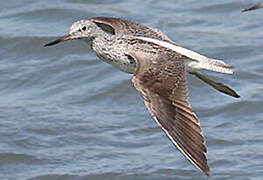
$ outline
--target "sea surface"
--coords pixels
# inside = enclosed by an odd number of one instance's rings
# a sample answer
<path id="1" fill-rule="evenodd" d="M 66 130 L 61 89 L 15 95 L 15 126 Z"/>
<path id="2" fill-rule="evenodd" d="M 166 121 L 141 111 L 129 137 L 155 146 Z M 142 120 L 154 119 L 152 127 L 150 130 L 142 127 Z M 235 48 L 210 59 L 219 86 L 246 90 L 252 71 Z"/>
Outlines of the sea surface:
<path id="1" fill-rule="evenodd" d="M 263 10 L 257 10 L 241 14 L 242 9 L 258 3 L 260 1 L 234 0 L 211 1 L 207 0 L 164 0 L 131 0 L 127 1 L 103 0 L 11 0 L 0 2 L 0 180 L 205 180 L 263 180 L 263 17 Z M 242 97 L 237 99 L 221 94 L 194 77 L 189 76 L 189 101 L 201 122 L 208 149 L 207 155 L 212 175 L 209 179 L 191 164 L 186 159 L 172 144 L 157 124 L 153 121 L 131 81 L 132 75 L 125 74 L 97 58 L 86 43 L 78 41 L 69 41 L 45 49 L 42 45 L 67 33 L 73 22 L 82 19 L 88 19 L 97 16 L 108 16 L 119 17 L 143 23 L 158 28 L 179 44 L 210 57 L 221 59 L 235 67 L 234 76 L 209 72 L 205 72 L 210 78 L 224 83 L 235 89 Z"/>

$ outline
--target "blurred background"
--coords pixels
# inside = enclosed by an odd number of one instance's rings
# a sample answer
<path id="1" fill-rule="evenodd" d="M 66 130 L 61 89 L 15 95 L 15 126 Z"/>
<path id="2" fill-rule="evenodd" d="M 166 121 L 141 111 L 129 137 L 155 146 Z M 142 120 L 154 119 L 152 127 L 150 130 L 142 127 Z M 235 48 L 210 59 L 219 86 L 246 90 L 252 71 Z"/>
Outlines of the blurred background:
<path id="1" fill-rule="evenodd" d="M 233 76 L 206 72 L 209 77 L 227 84 L 239 92 L 242 98 L 236 99 L 219 93 L 197 79 L 189 76 L 189 86 L 190 100 L 193 110 L 197 113 L 207 141 L 208 151 L 207 155 L 212 175 L 211 180 L 233 179 L 238 180 L 262 180 L 263 168 L 263 54 L 262 50 L 263 44 L 263 10 L 240 13 L 243 9 L 259 3 L 259 1 L 231 0 L 212 1 L 206 0 L 179 0 L 175 1 L 145 0 L 118 1 L 114 0 L 57 0 L 49 1 L 19 0 L 11 0 L 0 3 L 0 164 L 0 180 L 75 180 L 99 180 L 104 179 L 125 180 L 160 179 L 195 180 L 208 178 L 186 160 L 180 152 L 175 148 L 162 131 L 152 119 L 130 80 L 132 76 L 121 72 L 98 59 L 84 42 L 70 41 L 48 48 L 42 48 L 44 44 L 68 32 L 71 25 L 74 21 L 100 16 L 120 17 L 139 22 L 158 28 L 179 44 L 205 55 L 223 60 L 236 68 Z"/>

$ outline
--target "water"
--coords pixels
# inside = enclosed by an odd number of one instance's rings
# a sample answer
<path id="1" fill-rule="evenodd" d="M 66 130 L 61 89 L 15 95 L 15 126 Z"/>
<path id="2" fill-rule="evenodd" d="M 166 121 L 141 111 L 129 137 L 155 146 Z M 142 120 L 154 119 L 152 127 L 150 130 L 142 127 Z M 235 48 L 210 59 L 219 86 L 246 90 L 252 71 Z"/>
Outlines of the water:
<path id="1" fill-rule="evenodd" d="M 209 162 L 212 174 L 211 180 L 240 179 L 238 180 L 262 179 L 263 155 L 263 85 L 263 52 L 262 10 L 245 13 L 240 13 L 241 9 L 251 6 L 259 1 L 222 0 L 219 2 L 206 0 L 170 1 L 118 1 L 114 0 L 104 1 L 65 0 L 43 1 L 22 0 L 1 2 L 0 19 L 0 125 L 0 180 L 44 180 L 72 180 L 96 180 L 105 179 L 134 180 L 181 179 L 185 180 L 208 179 L 187 161 L 172 144 L 151 118 L 145 107 L 141 98 L 135 90 L 130 80 L 131 76 L 119 71 L 99 60 L 84 43 L 75 41 L 62 43 L 51 48 L 42 48 L 44 44 L 68 32 L 73 21 L 99 16 L 112 16 L 125 18 L 157 27 L 178 43 L 208 56 L 223 59 L 228 63 L 234 65 L 236 71 L 234 76 L 206 73 L 212 78 L 228 84 L 240 93 L 241 99 L 235 99 L 221 94 L 189 75 L 190 101 L 194 111 L 198 114 L 207 141 Z"/>

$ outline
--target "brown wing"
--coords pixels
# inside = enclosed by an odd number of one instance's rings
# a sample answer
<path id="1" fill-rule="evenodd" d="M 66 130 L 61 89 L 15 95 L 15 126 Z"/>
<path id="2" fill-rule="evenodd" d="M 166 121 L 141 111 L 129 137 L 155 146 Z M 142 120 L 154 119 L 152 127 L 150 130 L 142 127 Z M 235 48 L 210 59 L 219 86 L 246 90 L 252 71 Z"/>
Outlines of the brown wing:
<path id="1" fill-rule="evenodd" d="M 174 43 L 163 33 L 157 29 L 147 26 L 143 24 L 134 22 L 127 20 L 119 18 L 107 17 L 98 17 L 90 19 L 95 23 L 102 29 L 106 32 L 114 35 L 117 34 L 122 34 L 138 36 L 142 36 L 146 37 L 153 38 L 170 42 L 170 43 Z"/>
<path id="2" fill-rule="evenodd" d="M 187 87 L 187 78 L 183 63 L 170 55 L 164 54 L 160 56 L 138 52 L 131 53 L 132 57 L 136 59 L 137 63 L 137 70 L 133 78 L 133 82 L 136 88 L 143 97 L 146 105 L 151 114 L 157 123 L 161 126 L 163 130 L 177 148 L 198 168 L 206 174 L 210 175 L 208 163 L 207 162 L 205 141 L 199 123 L 197 116 L 193 112 L 187 100 L 187 96 L 188 92 Z"/>

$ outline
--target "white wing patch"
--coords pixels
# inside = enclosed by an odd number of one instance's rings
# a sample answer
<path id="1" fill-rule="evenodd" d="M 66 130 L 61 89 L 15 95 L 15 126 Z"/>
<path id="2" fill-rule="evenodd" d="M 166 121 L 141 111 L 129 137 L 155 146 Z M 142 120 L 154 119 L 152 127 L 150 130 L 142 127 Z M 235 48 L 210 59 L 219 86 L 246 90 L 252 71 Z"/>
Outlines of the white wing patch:
<path id="1" fill-rule="evenodd" d="M 144 37 L 134 37 L 137 39 L 153 43 L 166 48 L 174 51 L 177 53 L 196 61 L 186 61 L 185 64 L 188 71 L 208 70 L 224 73 L 231 74 L 233 73 L 232 66 L 228 65 L 222 61 L 221 60 L 213 59 L 209 58 L 205 56 L 195 52 L 187 49 L 180 46 L 176 45 L 163 41 L 155 39 Z"/>

